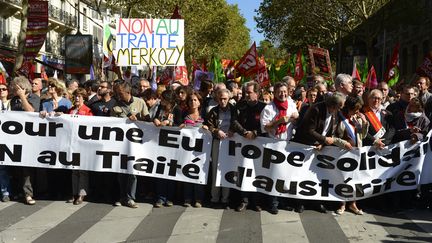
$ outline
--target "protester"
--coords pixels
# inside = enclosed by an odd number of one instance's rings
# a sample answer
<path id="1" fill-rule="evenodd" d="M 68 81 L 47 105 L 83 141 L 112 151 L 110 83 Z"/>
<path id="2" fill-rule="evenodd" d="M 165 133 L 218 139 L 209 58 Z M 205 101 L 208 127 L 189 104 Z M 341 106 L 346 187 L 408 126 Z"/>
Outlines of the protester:
<path id="1" fill-rule="evenodd" d="M 99 98 L 97 94 L 99 87 L 99 82 L 98 82 L 95 80 L 88 80 L 88 81 L 84 83 L 85 90 L 86 90 L 88 94 L 88 98 L 85 103 L 87 107 L 91 107 L 93 104 L 99 100 Z"/>
<path id="2" fill-rule="evenodd" d="M 63 113 L 67 113 L 68 111 L 72 106 L 72 102 L 68 99 L 67 99 L 62 96 L 65 90 L 65 88 L 64 84 L 59 82 L 57 79 L 51 78 L 50 78 L 48 82 L 48 90 L 47 94 L 49 98 L 45 100 L 42 104 L 42 111 L 40 112 L 48 113 L 59 112 Z"/>
<path id="3" fill-rule="evenodd" d="M 219 187 L 215 183 L 217 167 L 217 163 L 226 163 L 229 161 L 218 161 L 219 141 L 230 136 L 235 132 L 239 132 L 241 135 L 242 128 L 238 127 L 238 123 L 234 123 L 237 119 L 237 109 L 228 102 L 231 96 L 231 92 L 227 89 L 223 88 L 218 88 L 215 98 L 217 100 L 218 104 L 210 110 L 205 119 L 204 125 L 208 127 L 209 131 L 213 134 L 212 153 L 212 160 L 211 164 L 212 174 L 211 199 L 212 207 L 218 207 L 229 208 L 229 195 L 230 189 L 225 187 Z M 221 190 L 222 192 L 222 198 L 221 195 Z"/>
<path id="4" fill-rule="evenodd" d="M 361 96 L 348 96 L 345 101 L 344 106 L 339 114 L 340 118 L 337 126 L 336 133 L 334 139 L 334 144 L 339 147 L 350 150 L 354 147 L 362 147 L 362 140 L 366 137 L 369 128 L 369 124 L 364 115 L 359 112 L 363 106 L 363 102 Z M 356 201 L 349 201 L 348 204 L 348 209 L 352 212 L 357 215 L 363 215 L 363 211 L 357 207 Z M 346 202 L 344 201 L 336 212 L 338 215 L 342 215 L 346 208 Z"/>
<path id="5" fill-rule="evenodd" d="M 40 97 L 41 97 L 41 92 L 43 87 L 42 86 L 42 79 L 40 78 L 37 78 L 33 79 L 33 80 L 31 84 L 32 86 L 32 93 Z"/>
<path id="6" fill-rule="evenodd" d="M 351 95 L 353 96 L 362 97 L 364 92 L 364 88 L 363 83 L 359 80 L 355 78 L 354 78 L 352 82 L 353 82 L 353 87 Z"/>
<path id="7" fill-rule="evenodd" d="M 149 116 L 151 121 L 155 118 L 156 114 L 157 111 L 160 104 L 160 100 L 159 100 L 156 92 L 150 89 L 147 89 L 143 92 L 142 97 L 145 102 L 149 112 Z"/>
<path id="8" fill-rule="evenodd" d="M 40 99 L 38 96 L 31 93 L 31 86 L 29 80 L 23 76 L 14 78 L 10 84 L 10 89 L 13 97 L 10 102 L 11 111 L 39 112 L 40 103 Z M 33 198 L 33 189 L 31 181 L 31 178 L 34 174 L 34 168 L 22 167 L 20 170 L 22 173 L 23 190 L 24 194 L 24 200 L 25 204 L 29 205 L 33 205 L 37 202 Z"/>
<path id="9" fill-rule="evenodd" d="M 388 111 L 382 108 L 383 93 L 378 89 L 374 89 L 368 93 L 367 104 L 363 107 L 363 112 L 366 118 L 370 125 L 367 136 L 364 138 L 363 143 L 364 146 L 374 146 L 379 149 L 383 149 L 383 148 L 391 143 L 392 139 L 395 134 L 395 130 L 392 122 L 394 119 L 392 114 Z"/>
<path id="10" fill-rule="evenodd" d="M 10 183 L 9 178 L 8 167 L 3 165 L 0 165 L 0 184 L 1 200 L 2 202 L 6 202 L 10 201 L 9 192 L 10 191 L 9 184 Z M 5 111 L 10 110 L 10 103 L 9 105 L 10 100 L 8 100 L 8 89 L 5 83 L 0 83 L 0 108 L 1 108 L 0 112 L 4 112 Z"/>
<path id="11" fill-rule="evenodd" d="M 149 121 L 149 113 L 147 107 L 145 103 L 142 99 L 132 96 L 131 91 L 132 88 L 129 82 L 119 81 L 114 86 L 114 91 L 116 98 L 116 102 L 115 106 L 111 109 L 111 116 L 125 118 L 133 122 L 140 120 L 141 121 Z M 137 184 L 137 180 L 135 175 L 129 174 L 118 174 L 118 178 L 120 186 L 120 190 L 121 202 L 115 202 L 115 206 L 121 203 L 126 206 L 132 208 L 137 208 L 138 204 L 135 202 L 136 198 L 135 197 Z"/>
<path id="12" fill-rule="evenodd" d="M 236 107 L 239 112 L 237 120 L 233 122 L 238 122 L 241 127 L 245 128 L 240 135 L 241 135 L 248 139 L 253 139 L 259 136 L 265 136 L 262 132 L 261 128 L 260 119 L 260 115 L 262 111 L 266 105 L 264 102 L 258 100 L 259 94 L 259 85 L 256 81 L 251 81 L 245 84 L 245 99 L 237 103 Z M 259 193 L 247 192 L 241 192 L 241 202 L 239 206 L 237 206 L 236 211 L 241 211 L 245 210 L 248 206 L 251 207 L 258 212 L 262 210 L 261 205 L 261 198 Z"/>
<path id="13" fill-rule="evenodd" d="M 202 127 L 204 130 L 209 128 L 203 124 L 204 120 L 201 116 L 200 112 L 202 99 L 198 91 L 194 91 L 188 95 L 186 101 L 188 109 L 186 114 L 184 118 L 183 117 L 184 122 L 180 126 L 181 128 L 188 127 Z M 190 207 L 192 202 L 195 201 L 194 206 L 196 208 L 202 208 L 202 203 L 204 199 L 204 186 L 197 184 L 188 183 L 184 183 L 183 186 L 184 201 L 183 205 L 186 207 Z"/>
<path id="14" fill-rule="evenodd" d="M 427 77 L 426 77 L 422 76 L 424 77 L 419 77 L 415 82 L 416 87 L 418 87 L 419 91 L 419 96 L 424 105 L 425 104 L 426 104 L 432 96 L 432 95 L 429 91 L 430 83 L 430 79 Z"/>
<path id="15" fill-rule="evenodd" d="M 287 141 L 291 139 L 293 132 L 295 122 L 299 115 L 294 102 L 289 95 L 293 93 L 295 86 L 295 81 L 290 77 L 284 77 L 283 82 L 276 83 L 274 87 L 274 99 L 272 103 L 265 106 L 260 115 L 261 131 L 268 134 L 269 137 Z M 279 202 L 277 196 L 272 196 L 270 206 L 269 212 L 277 215 Z"/>
<path id="16" fill-rule="evenodd" d="M 161 95 L 161 101 L 155 116 L 153 120 L 153 124 L 158 127 L 165 126 L 174 126 L 174 116 L 173 111 L 175 104 L 175 99 L 174 101 L 175 93 L 171 90 L 165 90 Z M 173 201 L 175 193 L 175 181 L 166 179 L 160 179 L 162 178 L 156 180 L 156 193 L 157 197 L 153 207 L 159 208 L 163 205 L 169 207 L 173 206 Z"/>
<path id="17" fill-rule="evenodd" d="M 382 92 L 383 96 L 382 100 L 381 101 L 381 109 L 386 109 L 388 106 L 389 105 L 394 102 L 394 100 L 393 98 L 389 96 L 390 90 L 387 83 L 385 82 L 380 82 L 378 85 L 378 89 Z"/>
<path id="18" fill-rule="evenodd" d="M 334 86 L 337 92 L 338 92 L 344 95 L 345 96 L 347 96 L 351 94 L 353 89 L 353 79 L 351 76 L 351 75 L 341 73 L 337 75 L 335 81 Z"/>
<path id="19" fill-rule="evenodd" d="M 103 81 L 99 83 L 97 94 L 100 99 L 91 105 L 91 109 L 93 114 L 96 116 L 104 116 L 106 117 L 110 116 L 110 112 L 111 110 L 114 106 L 116 102 L 112 97 L 113 93 L 111 82 Z"/>

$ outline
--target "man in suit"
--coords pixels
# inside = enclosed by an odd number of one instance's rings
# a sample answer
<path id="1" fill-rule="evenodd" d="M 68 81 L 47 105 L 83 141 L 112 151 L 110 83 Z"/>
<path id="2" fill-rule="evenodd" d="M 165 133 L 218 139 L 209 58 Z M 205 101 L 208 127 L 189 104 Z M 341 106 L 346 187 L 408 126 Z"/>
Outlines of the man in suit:
<path id="1" fill-rule="evenodd" d="M 314 145 L 320 151 L 324 145 L 332 145 L 334 142 L 333 136 L 335 132 L 338 119 L 337 112 L 343 107 L 345 100 L 345 96 L 338 92 L 326 97 L 325 101 L 316 103 L 310 107 L 307 111 L 301 124 L 298 125 L 295 136 L 293 141 L 308 145 Z M 303 204 L 304 200 L 298 200 L 295 211 L 301 214 L 304 210 L 304 206 Z M 328 211 L 320 201 L 319 201 L 314 203 L 319 212 L 325 213 Z"/>
<path id="2" fill-rule="evenodd" d="M 395 130 L 392 123 L 393 117 L 392 113 L 388 111 L 381 108 L 381 102 L 383 98 L 383 93 L 379 90 L 374 88 L 368 95 L 367 105 L 364 107 L 363 112 L 365 115 L 367 120 L 371 125 L 368 131 L 367 135 L 363 141 L 363 146 L 374 146 L 381 149 L 385 146 L 390 144 L 395 134 Z"/>

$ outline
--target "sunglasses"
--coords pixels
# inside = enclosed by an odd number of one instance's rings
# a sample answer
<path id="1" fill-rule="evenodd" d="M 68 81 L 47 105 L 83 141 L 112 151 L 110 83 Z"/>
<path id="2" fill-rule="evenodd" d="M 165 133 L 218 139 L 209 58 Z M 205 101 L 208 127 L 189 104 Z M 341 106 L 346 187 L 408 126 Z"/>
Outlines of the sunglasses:
<path id="1" fill-rule="evenodd" d="M 56 88 L 56 86 L 51 84 L 47 86 L 51 88 Z"/>
<path id="2" fill-rule="evenodd" d="M 9 89 L 5 88 L 0 88 L 0 91 L 7 91 Z"/>
<path id="3" fill-rule="evenodd" d="M 32 83 L 33 86 L 38 85 L 38 83 Z"/>

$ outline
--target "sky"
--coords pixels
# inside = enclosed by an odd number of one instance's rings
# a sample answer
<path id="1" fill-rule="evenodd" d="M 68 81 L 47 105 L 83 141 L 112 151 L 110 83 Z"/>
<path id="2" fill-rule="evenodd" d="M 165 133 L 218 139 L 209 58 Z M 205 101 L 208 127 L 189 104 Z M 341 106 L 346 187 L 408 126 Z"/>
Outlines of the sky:
<path id="1" fill-rule="evenodd" d="M 240 12 L 246 19 L 246 24 L 247 26 L 250 30 L 251 42 L 255 41 L 258 45 L 260 41 L 264 39 L 264 38 L 263 34 L 257 32 L 256 23 L 253 18 L 256 14 L 254 9 L 258 9 L 260 4 L 261 0 L 228 0 L 226 1 L 230 4 L 237 4 L 240 10 Z"/>

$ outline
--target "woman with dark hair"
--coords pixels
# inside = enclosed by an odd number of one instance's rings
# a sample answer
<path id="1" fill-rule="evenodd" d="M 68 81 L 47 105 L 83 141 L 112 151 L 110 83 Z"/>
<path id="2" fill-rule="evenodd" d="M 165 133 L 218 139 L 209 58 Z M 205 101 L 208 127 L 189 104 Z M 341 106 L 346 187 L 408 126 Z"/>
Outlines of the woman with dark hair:
<path id="1" fill-rule="evenodd" d="M 174 120 L 173 110 L 175 103 L 174 98 L 174 94 L 172 90 L 166 90 L 162 92 L 161 97 L 160 104 L 157 111 L 153 122 L 155 126 L 173 126 Z M 159 208 L 163 206 L 163 205 L 169 207 L 173 206 L 173 200 L 175 192 L 175 181 L 164 179 L 156 179 L 156 193 L 157 197 L 156 201 L 154 205 L 155 208 Z"/>
<path id="2" fill-rule="evenodd" d="M 207 126 L 203 125 L 204 119 L 200 116 L 201 108 L 202 98 L 198 91 L 194 91 L 186 97 L 186 101 L 188 109 L 187 114 L 184 118 L 184 122 L 180 126 L 181 128 L 188 127 L 201 127 L 207 130 Z M 202 207 L 202 202 L 204 195 L 204 190 L 203 186 L 198 184 L 184 183 L 184 207 L 190 207 L 193 199 L 195 200 L 194 207 L 198 208 Z"/>
<path id="3" fill-rule="evenodd" d="M 368 132 L 369 124 L 364 115 L 360 111 L 363 106 L 363 101 L 361 97 L 357 96 L 356 97 L 348 96 L 346 99 L 344 106 L 339 114 L 339 121 L 336 132 L 336 136 L 333 143 L 339 147 L 350 150 L 354 147 L 362 147 L 362 140 L 366 137 Z M 363 215 L 363 211 L 356 206 L 356 201 L 348 202 L 348 207 L 350 211 L 357 215 Z M 342 215 L 346 208 L 346 202 L 342 202 L 341 206 L 336 212 L 338 215 Z"/>
<path id="4" fill-rule="evenodd" d="M 89 182 L 88 171 L 80 170 L 72 170 L 72 192 L 74 197 L 73 200 L 69 200 L 68 202 L 73 202 L 74 205 L 78 205 L 82 203 L 84 199 L 87 195 L 88 187 Z M 87 91 L 83 88 L 79 88 L 74 91 L 72 95 L 73 101 L 73 106 L 70 108 L 68 113 L 74 115 L 93 116 L 91 109 L 84 104 L 88 97 Z"/>

